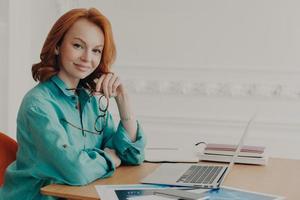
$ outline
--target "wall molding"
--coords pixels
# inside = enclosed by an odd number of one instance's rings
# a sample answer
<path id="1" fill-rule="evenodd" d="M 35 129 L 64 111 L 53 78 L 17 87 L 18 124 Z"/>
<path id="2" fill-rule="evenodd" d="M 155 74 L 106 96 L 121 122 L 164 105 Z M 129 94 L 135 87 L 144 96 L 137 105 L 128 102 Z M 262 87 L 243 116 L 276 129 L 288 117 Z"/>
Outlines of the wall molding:
<path id="1" fill-rule="evenodd" d="M 226 66 L 226 67 L 218 65 L 211 65 L 207 66 L 203 65 L 197 66 L 199 65 L 187 65 L 181 66 L 177 65 L 145 64 L 136 64 L 132 63 L 132 64 L 128 63 L 130 64 L 116 64 L 115 67 L 119 69 L 134 70 L 142 71 L 147 70 L 160 70 L 167 71 L 172 70 L 172 71 L 176 70 L 181 71 L 193 71 L 191 72 L 198 71 L 216 71 L 220 72 L 239 73 L 252 73 L 267 74 L 274 73 L 283 74 L 281 73 L 290 74 L 300 73 L 300 69 L 299 66 L 277 66 L 275 69 L 274 66 L 240 66 L 242 65 L 236 66 Z"/>
<path id="2" fill-rule="evenodd" d="M 195 96 L 214 97 L 249 97 L 258 98 L 281 99 L 300 99 L 300 86 L 294 86 L 283 84 L 256 83 L 224 82 L 193 81 L 179 80 L 145 80 L 137 79 L 133 80 L 125 79 L 124 81 L 127 87 L 132 93 L 137 94 L 146 94 L 187 95 Z"/>
<path id="3" fill-rule="evenodd" d="M 289 99 L 296 100 L 300 99 L 300 81 L 298 80 L 300 75 L 300 70 L 295 67 L 291 67 L 272 69 L 272 70 L 267 67 L 255 68 L 251 67 L 239 68 L 233 66 L 229 66 L 225 68 L 220 66 L 201 66 L 197 67 L 193 66 L 186 66 L 182 67 L 178 66 L 142 65 L 117 65 L 117 72 L 126 73 L 126 78 L 124 81 L 130 91 L 136 94 L 161 94 L 184 95 L 211 97 L 247 98 L 280 99 Z M 130 75 L 137 73 L 139 75 Z M 204 74 L 208 77 L 207 79 Z"/>

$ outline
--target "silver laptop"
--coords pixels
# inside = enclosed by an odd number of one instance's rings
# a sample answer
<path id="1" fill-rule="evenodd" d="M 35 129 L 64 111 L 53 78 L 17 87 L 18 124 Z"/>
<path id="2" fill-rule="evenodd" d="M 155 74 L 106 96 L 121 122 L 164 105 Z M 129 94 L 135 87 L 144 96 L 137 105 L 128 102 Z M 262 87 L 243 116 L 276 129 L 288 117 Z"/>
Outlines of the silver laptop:
<path id="1" fill-rule="evenodd" d="M 237 157 L 244 142 L 244 140 L 248 132 L 249 128 L 255 117 L 255 114 L 248 122 L 243 133 L 236 150 L 235 153 L 230 162 L 229 165 L 203 164 L 193 164 L 175 163 L 177 164 L 165 163 L 161 164 L 155 171 L 141 180 L 141 183 L 152 184 L 157 184 L 177 186 L 189 186 L 203 188 L 218 188 L 222 183 L 227 175 L 230 171 Z"/>

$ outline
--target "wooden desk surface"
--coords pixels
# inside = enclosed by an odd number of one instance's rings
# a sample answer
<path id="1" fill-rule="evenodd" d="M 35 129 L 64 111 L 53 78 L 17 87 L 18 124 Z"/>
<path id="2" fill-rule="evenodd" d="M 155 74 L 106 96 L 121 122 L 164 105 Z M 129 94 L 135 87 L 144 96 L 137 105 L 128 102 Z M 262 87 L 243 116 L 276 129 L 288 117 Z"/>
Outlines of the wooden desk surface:
<path id="1" fill-rule="evenodd" d="M 252 191 L 274 194 L 284 196 L 289 200 L 300 200 L 300 189 L 298 188 L 300 185 L 300 160 L 295 160 L 274 158 L 270 158 L 267 166 L 240 165 L 238 164 L 234 165 L 233 169 L 229 174 L 224 182 L 224 186 L 229 186 L 236 187 Z M 42 188 L 41 191 L 43 194 L 70 199 L 99 200 L 99 198 L 94 185 L 109 184 L 136 184 L 141 179 L 154 170 L 159 164 L 145 163 L 139 166 L 123 166 L 117 169 L 115 174 L 110 178 L 98 180 L 86 186 L 49 185 Z"/>

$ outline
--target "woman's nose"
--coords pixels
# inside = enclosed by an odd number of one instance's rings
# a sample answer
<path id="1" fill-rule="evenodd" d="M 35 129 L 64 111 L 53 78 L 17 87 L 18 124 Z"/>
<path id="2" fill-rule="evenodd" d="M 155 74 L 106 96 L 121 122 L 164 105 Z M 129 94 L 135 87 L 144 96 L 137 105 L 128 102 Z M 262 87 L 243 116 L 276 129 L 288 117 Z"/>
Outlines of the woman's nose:
<path id="1" fill-rule="evenodd" d="M 80 59 L 86 62 L 92 61 L 91 60 L 91 53 L 90 52 L 86 50 L 87 51 L 84 51 L 80 58 L 82 58 Z"/>

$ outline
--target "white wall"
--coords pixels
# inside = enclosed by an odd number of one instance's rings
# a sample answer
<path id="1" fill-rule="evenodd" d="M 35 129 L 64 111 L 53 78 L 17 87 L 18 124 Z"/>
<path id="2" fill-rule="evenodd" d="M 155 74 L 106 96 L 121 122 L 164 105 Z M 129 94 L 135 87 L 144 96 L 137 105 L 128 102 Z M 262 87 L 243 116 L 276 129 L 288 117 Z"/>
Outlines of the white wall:
<path id="1" fill-rule="evenodd" d="M 0 130 L 14 137 L 16 133 L 16 122 L 17 112 L 23 97 L 28 90 L 36 84 L 32 79 L 31 70 L 32 64 L 38 62 L 41 49 L 48 32 L 57 18 L 59 17 L 62 11 L 60 7 L 60 3 L 55 1 L 50 1 L 28 0 L 24 1 L 20 0 L 10 0 L 5 3 L 1 9 L 7 11 L 7 19 L 3 18 L 2 24 L 6 29 L 3 39 L 6 44 L 4 53 L 8 67 L 4 65 L 0 67 L 4 69 L 3 78 L 3 90 L 3 103 L 0 101 L 2 117 L 1 118 Z"/>
<path id="2" fill-rule="evenodd" d="M 29 78 L 25 80 L 18 77 L 14 80 L 10 75 L 9 88 L 24 85 L 14 93 L 8 96 L 14 101 L 9 101 L 9 130 L 13 130 L 14 119 L 20 97 L 33 83 L 30 79 L 30 64 L 37 61 L 40 49 L 48 31 L 57 17 L 63 12 L 72 7 L 97 7 L 111 20 L 118 49 L 118 59 L 114 66 L 129 88 L 137 115 L 141 121 L 148 137 L 148 145 L 190 145 L 196 141 L 222 142 L 235 143 L 239 138 L 247 120 L 257 111 L 257 116 L 246 143 L 266 145 L 272 156 L 300 158 L 300 150 L 298 146 L 300 125 L 300 104 L 299 57 L 300 39 L 299 12 L 300 2 L 295 0 L 186 0 L 168 0 L 162 1 L 130 0 L 58 1 L 48 1 L 28 0 L 26 9 L 10 8 L 10 15 L 21 12 L 29 18 L 27 25 L 31 27 L 30 32 L 23 27 L 30 42 L 21 40 L 22 48 L 30 49 L 29 54 L 21 56 L 21 60 L 12 62 L 13 58 L 10 54 L 10 68 L 21 70 Z M 13 32 L 11 38 L 18 37 L 17 29 L 9 28 Z M 16 43 L 10 39 L 10 46 L 17 47 Z M 18 25 L 18 21 L 10 18 L 10 22 Z M 21 64 L 23 59 L 28 65 Z M 110 108 L 115 112 L 115 108 Z"/>
<path id="3" fill-rule="evenodd" d="M 129 87 L 131 91 L 137 113 L 142 121 L 149 140 L 149 145 L 190 145 L 196 141 L 202 140 L 235 143 L 240 136 L 247 120 L 258 110 L 257 117 L 247 140 L 249 144 L 265 144 L 273 156 L 300 158 L 300 150 L 298 146 L 300 125 L 299 82 L 299 67 L 300 61 L 298 55 L 300 46 L 299 1 L 265 0 L 261 1 L 219 0 L 208 1 L 190 0 L 143 1 L 137 0 L 123 1 L 113 0 L 111 1 L 79 1 L 80 6 L 86 7 L 95 6 L 104 12 L 111 20 L 113 26 L 118 48 L 118 59 L 115 65 L 115 70 L 119 71 Z"/>
<path id="4" fill-rule="evenodd" d="M 7 102 L 7 82 L 8 62 L 8 40 L 7 42 L 8 34 L 8 4 L 8 0 L 2 0 L 4 1 L 0 1 L 0 41 L 2 45 L 0 47 L 0 72 L 1 70 L 0 77 L 0 90 L 1 94 L 0 103 L 0 111 L 1 115 L 0 122 L 0 127 L 1 127 L 0 131 L 6 131 L 7 129 L 7 122 L 8 124 L 7 115 L 7 106 L 6 108 Z"/>

